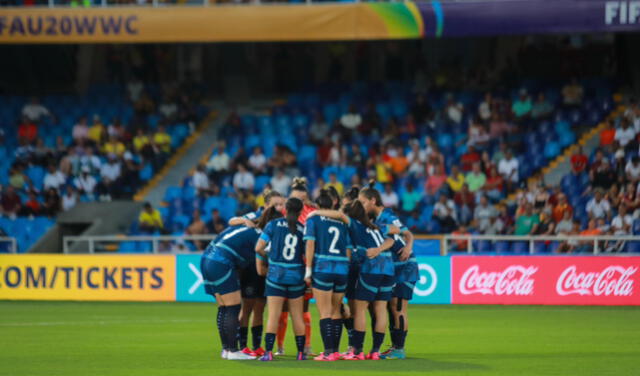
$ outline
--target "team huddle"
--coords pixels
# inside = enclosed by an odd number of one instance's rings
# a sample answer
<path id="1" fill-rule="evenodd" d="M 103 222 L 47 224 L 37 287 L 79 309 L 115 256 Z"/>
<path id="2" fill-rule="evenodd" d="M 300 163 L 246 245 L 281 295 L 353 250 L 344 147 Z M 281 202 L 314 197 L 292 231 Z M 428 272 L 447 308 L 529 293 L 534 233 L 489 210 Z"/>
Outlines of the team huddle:
<path id="1" fill-rule="evenodd" d="M 314 298 L 320 315 L 320 331 L 325 351 L 313 358 L 319 361 L 405 359 L 404 345 L 408 329 L 407 306 L 418 278 L 418 265 L 412 252 L 413 236 L 390 209 L 383 207 L 380 194 L 371 184 L 363 189 L 353 187 L 341 198 L 333 187 L 321 190 L 314 203 L 310 202 L 305 178 L 295 178 L 288 200 L 275 191 L 265 195 L 265 206 L 253 213 L 231 219 L 228 227 L 210 243 L 202 256 L 201 267 L 206 292 L 215 297 L 218 304 L 217 325 L 222 345 L 222 358 L 232 360 L 251 360 L 272 361 L 275 355 L 282 355 L 288 315 L 293 323 L 298 360 L 306 360 L 310 355 L 311 317 L 308 310 L 309 299 Z M 371 316 L 373 346 L 366 355 L 363 350 L 367 314 Z M 387 328 L 390 332 L 392 347 L 384 352 L 380 352 Z M 348 350 L 341 353 L 340 346 L 344 326 L 348 335 Z M 263 347 L 262 346 L 263 317 L 265 305 L 269 308 Z M 247 347 L 249 323 L 251 324 L 252 348 Z M 345 296 L 349 304 L 343 304 Z"/>

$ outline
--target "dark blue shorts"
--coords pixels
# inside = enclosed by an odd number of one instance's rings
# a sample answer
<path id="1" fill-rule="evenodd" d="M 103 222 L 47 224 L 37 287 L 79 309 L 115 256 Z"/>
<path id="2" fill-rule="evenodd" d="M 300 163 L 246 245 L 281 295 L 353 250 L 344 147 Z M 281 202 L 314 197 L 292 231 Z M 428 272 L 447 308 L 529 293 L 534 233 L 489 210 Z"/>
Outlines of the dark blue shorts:
<path id="1" fill-rule="evenodd" d="M 283 285 L 275 283 L 267 279 L 266 282 L 265 296 L 273 296 L 282 297 L 290 299 L 295 299 L 304 296 L 306 289 L 306 285 L 304 282 L 298 285 Z"/>
<path id="2" fill-rule="evenodd" d="M 314 273 L 312 277 L 312 287 L 324 291 L 332 291 L 338 293 L 344 293 L 347 287 L 347 275 L 342 274 L 324 273 Z"/>
<path id="3" fill-rule="evenodd" d="M 357 281 L 355 292 L 355 299 L 369 302 L 376 301 L 387 301 L 391 300 L 395 277 L 395 276 L 378 274 L 360 274 L 360 275 Z"/>
<path id="4" fill-rule="evenodd" d="M 412 299 L 415 283 L 407 282 L 400 282 L 395 285 L 393 289 L 392 296 L 399 299 L 410 300 Z"/>
<path id="5" fill-rule="evenodd" d="M 347 276 L 347 285 L 345 293 L 345 297 L 350 300 L 355 298 L 355 294 L 357 282 L 359 275 L 359 269 L 357 266 L 351 265 L 349 272 Z"/>
<path id="6" fill-rule="evenodd" d="M 240 285 L 237 271 L 234 267 L 220 262 L 211 260 L 207 258 L 201 258 L 201 270 L 204 282 L 206 293 L 215 296 L 215 294 L 223 295 L 240 290 Z"/>
<path id="7" fill-rule="evenodd" d="M 249 267 L 240 271 L 240 280 L 241 292 L 242 298 L 246 299 L 265 298 L 265 278 L 258 275 L 255 267 Z"/>

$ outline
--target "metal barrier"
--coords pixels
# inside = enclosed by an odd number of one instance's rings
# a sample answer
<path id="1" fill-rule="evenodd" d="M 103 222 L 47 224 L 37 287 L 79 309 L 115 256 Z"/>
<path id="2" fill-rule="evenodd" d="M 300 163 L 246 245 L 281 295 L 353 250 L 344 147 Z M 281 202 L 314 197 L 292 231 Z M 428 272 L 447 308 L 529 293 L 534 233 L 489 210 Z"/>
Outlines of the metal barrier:
<path id="1" fill-rule="evenodd" d="M 640 236 L 625 235 L 615 236 L 596 236 L 568 235 L 546 236 L 540 235 L 530 236 L 508 235 L 461 235 L 445 235 L 443 238 L 442 254 L 445 255 L 451 252 L 451 241 L 458 241 L 456 252 L 460 251 L 472 254 L 477 252 L 481 241 L 490 242 L 493 249 L 495 242 L 503 241 L 508 242 L 524 242 L 528 243 L 527 250 L 529 254 L 536 254 L 536 242 L 556 242 L 568 244 L 572 246 L 591 245 L 593 254 L 598 254 L 602 253 L 602 249 L 609 243 L 614 242 L 618 245 L 627 241 L 640 242 Z M 495 250 L 483 252 L 500 252 Z M 466 245 L 460 242 L 466 241 Z"/>
<path id="2" fill-rule="evenodd" d="M 200 251 L 212 240 L 218 235 L 210 234 L 208 235 L 178 235 L 180 236 L 166 235 L 127 236 L 119 235 L 91 236 L 63 236 L 63 251 L 65 254 L 72 253 L 88 253 L 109 252 L 118 251 L 121 242 L 136 242 L 141 244 L 130 251 L 132 252 L 147 253 L 181 253 L 189 251 L 185 242 L 194 242 L 203 241 L 204 245 Z M 181 250 L 180 245 L 186 246 Z M 86 247 L 81 246 L 86 243 Z"/>
<path id="3" fill-rule="evenodd" d="M 8 242 L 10 246 L 7 250 L 11 253 L 17 253 L 17 242 L 16 238 L 12 237 L 0 237 L 0 249 L 1 249 L 5 248 L 1 245 Z"/>

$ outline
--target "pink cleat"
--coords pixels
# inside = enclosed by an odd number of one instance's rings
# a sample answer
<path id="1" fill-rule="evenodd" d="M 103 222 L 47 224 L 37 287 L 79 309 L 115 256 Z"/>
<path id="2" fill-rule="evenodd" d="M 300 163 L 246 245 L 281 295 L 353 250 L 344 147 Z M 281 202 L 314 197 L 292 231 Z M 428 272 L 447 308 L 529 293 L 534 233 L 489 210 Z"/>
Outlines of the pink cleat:
<path id="1" fill-rule="evenodd" d="M 366 359 L 369 360 L 380 360 L 380 356 L 379 352 L 371 352 L 371 353 L 367 355 Z"/>
<path id="2" fill-rule="evenodd" d="M 346 360 L 365 360 L 365 356 L 363 352 L 358 353 L 360 354 L 351 353 L 353 354 L 346 355 L 343 359 Z"/>
<path id="3" fill-rule="evenodd" d="M 341 359 L 341 354 L 338 352 L 334 352 L 327 357 L 329 357 L 331 361 L 336 361 Z"/>
<path id="4" fill-rule="evenodd" d="M 253 351 L 247 347 L 246 347 L 240 351 L 243 353 L 250 356 L 257 356 L 257 354 Z"/>
<path id="5" fill-rule="evenodd" d="M 333 361 L 336 360 L 332 358 L 332 355 L 334 354 L 326 355 L 323 353 L 322 353 L 314 358 L 315 361 Z"/>
<path id="6" fill-rule="evenodd" d="M 261 361 L 273 361 L 273 353 L 270 351 L 266 352 L 265 352 L 263 356 L 258 359 Z"/>

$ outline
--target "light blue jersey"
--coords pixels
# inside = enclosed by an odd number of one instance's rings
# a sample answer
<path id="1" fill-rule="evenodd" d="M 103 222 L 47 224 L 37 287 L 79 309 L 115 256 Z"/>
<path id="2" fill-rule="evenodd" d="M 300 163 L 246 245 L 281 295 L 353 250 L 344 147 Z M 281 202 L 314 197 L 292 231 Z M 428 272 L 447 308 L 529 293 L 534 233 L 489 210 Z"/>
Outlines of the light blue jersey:
<path id="1" fill-rule="evenodd" d="M 349 268 L 349 259 L 347 255 L 347 249 L 352 249 L 348 228 L 343 222 L 323 216 L 314 216 L 307 219 L 304 235 L 304 240 L 315 240 L 315 249 L 313 265 L 313 273 L 339 274 L 344 275 L 348 274 Z"/>

